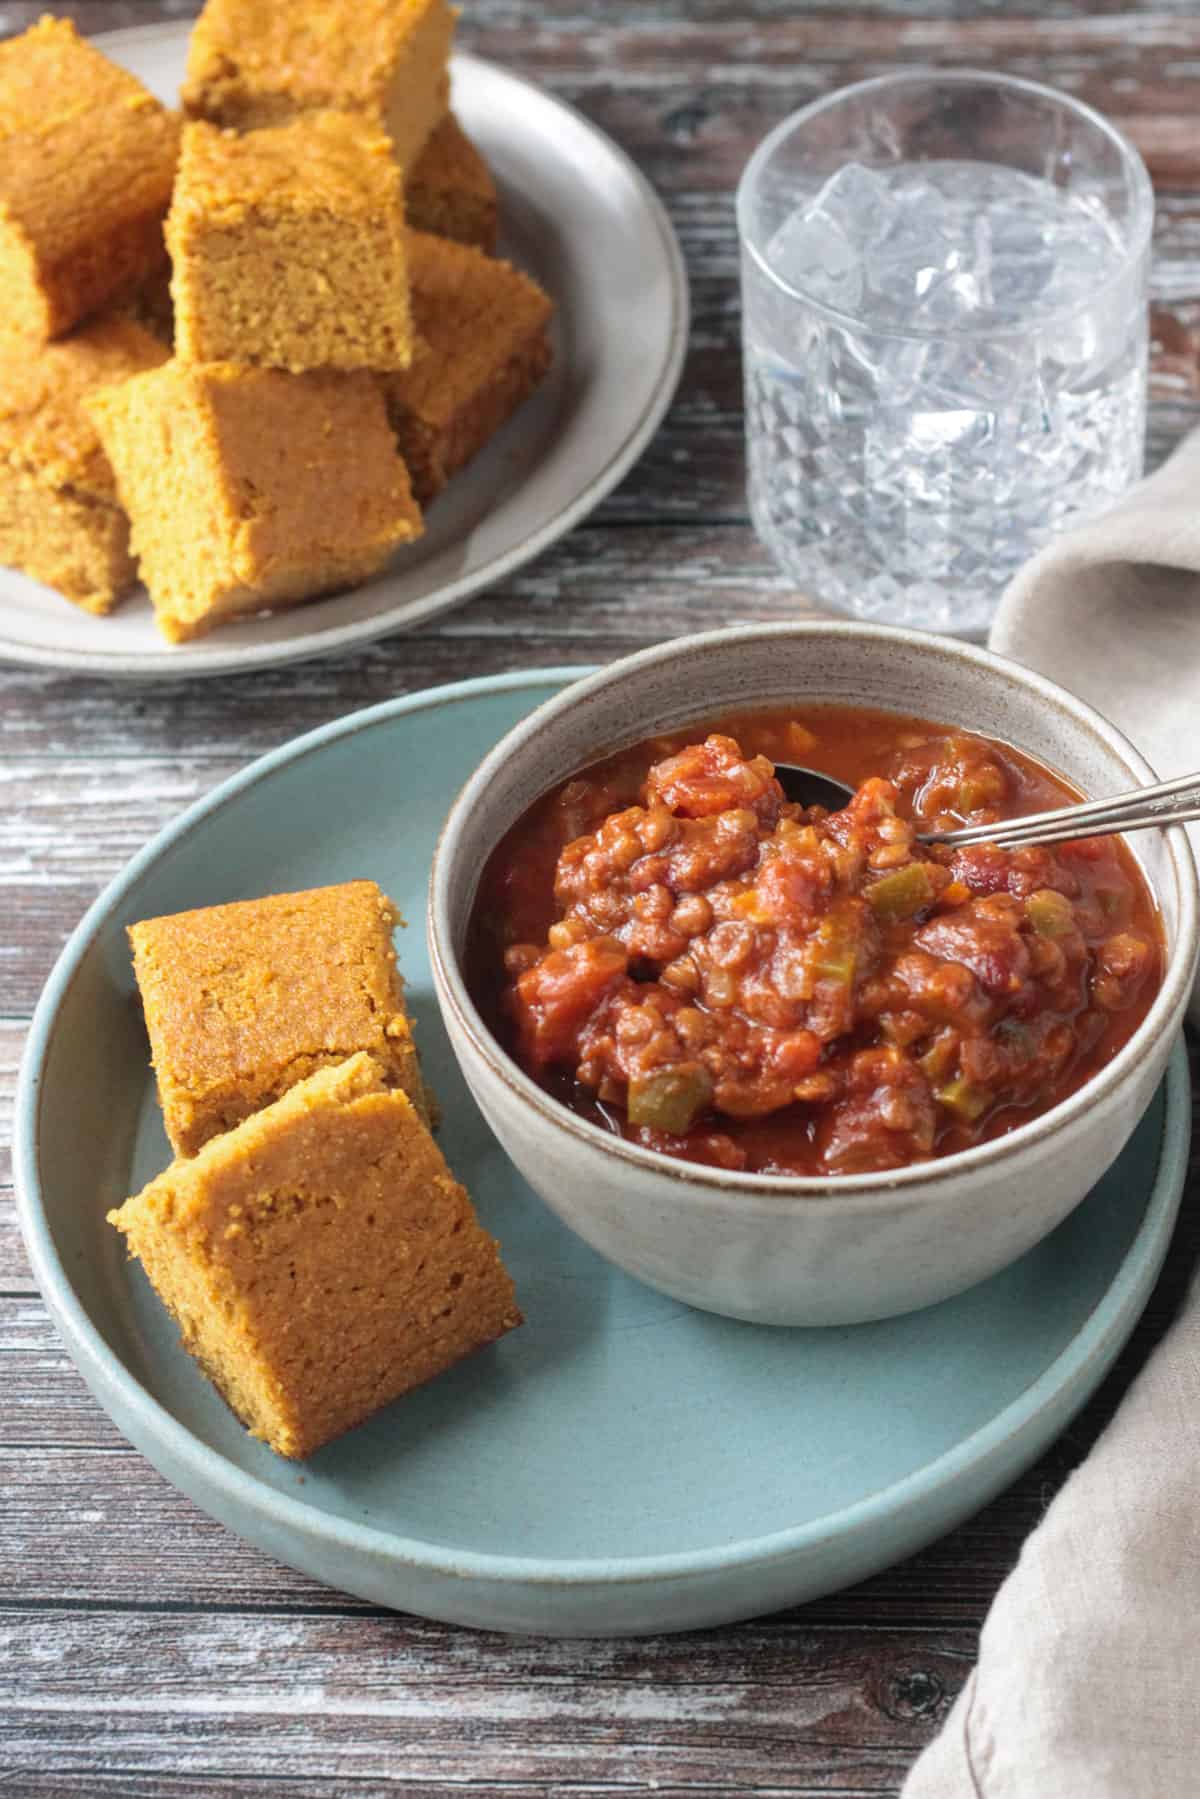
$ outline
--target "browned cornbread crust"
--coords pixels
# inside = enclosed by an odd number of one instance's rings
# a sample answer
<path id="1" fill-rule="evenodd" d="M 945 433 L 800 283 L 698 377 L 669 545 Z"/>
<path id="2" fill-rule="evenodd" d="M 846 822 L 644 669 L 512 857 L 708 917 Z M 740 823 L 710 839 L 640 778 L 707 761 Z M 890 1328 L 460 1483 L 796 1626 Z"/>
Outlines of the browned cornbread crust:
<path id="1" fill-rule="evenodd" d="M 408 174 L 405 188 L 408 224 L 415 229 L 471 245 L 492 256 L 496 250 L 498 223 L 498 203 L 495 183 L 486 161 L 451 112 L 437 127 Z"/>
<path id="2" fill-rule="evenodd" d="M 95 320 L 60 341 L 45 345 L 0 333 L 0 563 L 19 568 L 92 613 L 106 613 L 136 581 L 136 569 L 129 551 L 129 524 L 117 498 L 113 473 L 82 402 L 89 393 L 124 377 L 160 365 L 168 353 L 156 339 L 130 320 L 114 316 Z"/>
<path id="3" fill-rule="evenodd" d="M 544 376 L 552 362 L 548 328 L 554 305 L 539 286 L 507 263 L 489 258 L 468 246 L 416 231 L 408 234 L 414 323 L 425 348 L 407 372 L 380 376 L 390 421 L 417 495 L 424 504 L 487 442 Z"/>
<path id="4" fill-rule="evenodd" d="M 231 361 L 289 369 L 407 368 L 412 358 L 402 179 L 386 133 L 358 114 L 311 112 L 287 124 L 240 135 L 203 122 L 186 125 L 174 196 L 165 231 L 172 261 L 177 356 L 186 361 Z"/>
<path id="5" fill-rule="evenodd" d="M 87 402 L 116 475 L 119 495 L 130 519 L 132 545 L 164 636 L 174 642 L 195 638 L 226 618 L 296 602 L 363 583 L 379 570 L 398 546 L 421 535 L 421 517 L 391 434 L 375 376 L 360 374 L 313 373 L 301 375 L 231 364 L 187 364 L 176 361 L 98 393 Z"/>
<path id="6" fill-rule="evenodd" d="M 243 131 L 282 123 L 302 112 L 327 108 L 368 113 L 386 129 L 402 167 L 411 164 L 448 108 L 448 61 L 457 12 L 443 0 L 222 0 L 208 0 L 191 35 L 182 99 L 189 115 Z"/>
<path id="7" fill-rule="evenodd" d="M 135 923 L 129 932 L 167 1135 L 177 1155 L 187 1157 L 318 1070 L 368 1050 L 425 1117 L 424 1091 L 391 935 L 401 915 L 373 881 L 365 880 L 194 910 Z"/>
<path id="8" fill-rule="evenodd" d="M 80 38 L 71 22 L 45 17 L 20 36 L 0 44 L 0 285 L 6 324 L 40 340 L 59 335 L 165 261 L 162 225 L 171 193 L 178 148 L 179 122 L 136 80 Z"/>
<path id="9" fill-rule="evenodd" d="M 513 1289 L 498 1252 L 403 1091 L 385 1089 L 379 1069 L 365 1053 L 312 1077 L 186 1162 L 178 1161 L 110 1216 L 181 1328 L 182 1340 L 253 1434 L 283 1456 L 301 1458 L 522 1322 Z"/>

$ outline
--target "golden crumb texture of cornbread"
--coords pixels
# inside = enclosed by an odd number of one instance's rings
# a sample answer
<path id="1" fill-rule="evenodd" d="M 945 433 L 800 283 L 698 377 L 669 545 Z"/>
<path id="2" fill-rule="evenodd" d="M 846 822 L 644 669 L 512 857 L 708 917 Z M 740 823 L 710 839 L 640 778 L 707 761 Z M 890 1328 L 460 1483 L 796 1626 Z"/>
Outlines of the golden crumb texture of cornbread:
<path id="1" fill-rule="evenodd" d="M 521 1323 L 521 1313 L 499 1253 L 404 1092 L 386 1087 L 379 1066 L 364 1052 L 309 1078 L 187 1161 L 178 1161 L 110 1216 L 180 1327 L 183 1342 L 254 1436 L 285 1457 L 302 1458 Z"/>
<path id="2" fill-rule="evenodd" d="M 135 285 L 166 259 L 162 227 L 170 198 L 178 150 L 179 122 L 135 79 L 79 37 L 72 22 L 45 17 L 21 35 L 0 44 L 0 283 L 5 325 L 39 341 L 58 336 L 126 288 Z"/>
<path id="3" fill-rule="evenodd" d="M 325 108 L 368 113 L 386 129 L 402 168 L 412 163 L 449 107 L 448 63 L 457 11 L 442 0 L 212 0 L 208 0 L 192 32 L 182 96 L 187 114 L 242 131 L 279 124 L 302 112 Z"/>
<path id="4" fill-rule="evenodd" d="M 492 256 L 496 250 L 498 229 L 498 206 L 496 185 L 487 163 L 452 112 L 438 125 L 420 155 L 407 174 L 405 193 L 408 224 L 414 229 L 471 245 Z"/>
<path id="5" fill-rule="evenodd" d="M 130 319 L 115 316 L 98 318 L 56 342 L 43 345 L 0 333 L 0 561 L 56 588 L 86 611 L 101 614 L 108 611 L 136 580 L 126 517 L 119 503 L 113 473 L 83 402 L 96 389 L 160 365 L 168 356 L 164 346 Z"/>
<path id="6" fill-rule="evenodd" d="M 95 394 L 86 403 L 115 473 L 120 498 L 130 518 L 132 545 L 162 633 L 174 643 L 197 637 L 223 619 L 360 585 L 383 567 L 395 549 L 421 535 L 422 519 L 389 427 L 376 377 L 366 373 L 292 373 L 231 363 L 189 364 L 176 360 Z"/>
<path id="7" fill-rule="evenodd" d="M 368 1050 L 426 1118 L 426 1100 L 392 938 L 400 913 L 372 880 L 359 881 L 213 906 L 135 923 L 129 933 L 167 1135 L 177 1156 L 187 1157 L 321 1068 Z"/>
<path id="8" fill-rule="evenodd" d="M 548 332 L 553 303 L 536 283 L 509 265 L 462 244 L 412 230 L 408 245 L 414 324 L 424 349 L 407 372 L 379 376 L 391 423 L 417 497 L 426 504 L 489 439 L 545 376 L 552 359 Z"/>
<path id="9" fill-rule="evenodd" d="M 185 361 L 235 361 L 299 371 L 311 369 L 406 369 L 412 358 L 402 178 L 385 132 L 360 114 L 326 111 L 309 113 L 284 125 L 239 134 L 201 121 L 185 126 L 179 170 L 166 232 L 171 257 L 177 355 Z"/>

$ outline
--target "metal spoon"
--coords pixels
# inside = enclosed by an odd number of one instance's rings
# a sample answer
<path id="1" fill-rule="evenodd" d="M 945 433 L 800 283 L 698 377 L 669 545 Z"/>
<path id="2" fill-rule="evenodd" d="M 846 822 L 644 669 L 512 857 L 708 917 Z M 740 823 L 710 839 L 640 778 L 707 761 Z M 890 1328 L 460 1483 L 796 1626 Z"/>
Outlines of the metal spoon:
<path id="1" fill-rule="evenodd" d="M 831 811 L 842 810 L 853 796 L 853 788 L 835 778 L 807 767 L 775 762 L 775 772 L 787 800 L 805 807 L 819 805 Z"/>
<path id="2" fill-rule="evenodd" d="M 918 832 L 917 841 L 955 846 L 986 842 L 1008 847 L 1072 840 L 1200 819 L 1200 773 L 1194 773 L 1106 799 L 1083 802 L 1002 822 L 965 827 L 947 831 Z M 786 797 L 799 804 L 841 809 L 852 796 L 852 790 L 845 784 L 819 772 L 798 765 L 775 764 L 775 770 Z"/>

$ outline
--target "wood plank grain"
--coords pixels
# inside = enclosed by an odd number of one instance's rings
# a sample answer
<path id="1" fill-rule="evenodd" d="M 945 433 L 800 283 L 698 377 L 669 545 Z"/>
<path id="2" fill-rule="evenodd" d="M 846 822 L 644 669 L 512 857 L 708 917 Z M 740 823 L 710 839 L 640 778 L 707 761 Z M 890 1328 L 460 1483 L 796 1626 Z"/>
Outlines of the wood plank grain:
<path id="1" fill-rule="evenodd" d="M 502 1674 L 483 1685 L 477 1678 L 496 1640 L 463 1630 L 447 1634 L 399 1617 L 157 1616 L 41 1610 L 0 1613 L 0 1650 L 13 1674 L 0 1703 L 6 1766 L 14 1772 L 44 1769 L 45 1739 L 52 1737 L 55 1772 L 117 1765 L 141 1773 L 325 1774 L 392 1779 L 420 1792 L 440 1792 L 448 1768 L 461 1780 L 526 1781 L 543 1789 L 581 1780 L 644 1788 L 648 1777 L 702 1791 L 721 1782 L 727 1791 L 888 1791 L 939 1721 L 970 1666 L 969 1632 L 908 1635 L 772 1625 L 641 1641 L 505 1643 Z M 140 1670 L 137 1691 L 123 1690 L 129 1667 Z M 787 1776 L 800 1763 L 804 1782 Z"/>
<path id="2" fill-rule="evenodd" d="M 376 1778 L 344 1774 L 294 1777 L 277 1770 L 258 1779 L 235 1772 L 193 1776 L 174 1772 L 145 1776 L 132 1769 L 108 1766 L 103 1769 L 56 1772 L 52 1783 L 55 1796 L 86 1795 L 86 1799 L 118 1794 L 119 1799 L 159 1799 L 166 1793 L 175 1796 L 199 1795 L 203 1799 L 286 1799 L 287 1794 L 310 1799 L 337 1799 L 341 1795 L 375 1794 L 396 1789 L 390 1774 Z M 431 1795 L 487 1795 L 494 1799 L 600 1799 L 624 1792 L 651 1793 L 654 1799 L 696 1799 L 700 1795 L 729 1791 L 716 1771 L 707 1783 L 681 1785 L 639 1772 L 620 1780 L 574 1778 L 569 1782 L 500 1781 L 485 1773 L 479 1778 L 454 1776 L 421 1790 Z M 822 1794 L 844 1799 L 877 1799 L 881 1791 L 895 1793 L 899 1786 L 844 1784 L 844 1776 L 836 1776 L 836 1784 L 813 1785 L 798 1769 L 786 1785 L 775 1784 L 779 1776 L 765 1775 L 767 1783 L 754 1785 L 755 1799 L 821 1799 Z M 29 1784 L 15 1777 L 6 1781 L 6 1796 L 47 1791 L 36 1778 Z M 898 1782 L 903 1772 L 902 1767 L 893 1778 Z"/>
<path id="3" fill-rule="evenodd" d="M 88 1799 L 117 1794 L 120 1799 L 160 1799 L 163 1794 L 174 1796 L 200 1795 L 202 1799 L 286 1799 L 287 1794 L 310 1799 L 338 1799 L 338 1795 L 374 1794 L 394 1790 L 391 1779 L 340 1775 L 312 1777 L 275 1772 L 256 1780 L 237 1773 L 193 1776 L 174 1773 L 143 1776 L 130 1768 L 104 1768 L 54 1774 L 53 1793 L 60 1796 L 83 1795 Z M 533 1784 L 523 1781 L 498 1781 L 486 1774 L 479 1779 L 454 1777 L 422 1790 L 432 1795 L 487 1795 L 494 1799 L 598 1799 L 625 1791 L 653 1794 L 653 1799 L 697 1799 L 698 1795 L 729 1791 L 717 1773 L 715 1783 L 678 1785 L 652 1776 L 632 1776 L 633 1783 L 574 1778 L 570 1783 Z M 858 1784 L 846 1785 L 840 1775 L 836 1785 L 813 1786 L 797 1769 L 798 1784 L 777 1785 L 773 1776 L 752 1788 L 757 1799 L 820 1799 L 821 1795 L 836 1795 L 836 1799 L 877 1799 L 881 1791 L 897 1793 L 899 1784 L 867 1789 Z M 47 1791 L 38 1779 L 28 1784 L 15 1777 L 6 1782 L 6 1797 Z M 903 1768 L 893 1778 L 899 1782 Z"/>
<path id="4" fill-rule="evenodd" d="M 397 1790 L 391 1774 L 375 1777 L 344 1774 L 293 1777 L 278 1770 L 259 1779 L 236 1772 L 194 1776 L 174 1773 L 143 1776 L 132 1768 L 104 1768 L 54 1774 L 54 1795 L 118 1796 L 122 1799 L 161 1799 L 161 1795 L 201 1795 L 203 1799 L 276 1799 L 303 1795 L 303 1799 L 339 1799 L 340 1795 L 376 1794 Z M 631 1791 L 661 1799 L 698 1799 L 704 1795 L 731 1791 L 721 1780 L 719 1756 L 708 1782 L 679 1784 L 639 1772 L 617 1779 L 596 1781 L 577 1775 L 569 1782 L 532 1782 L 495 1779 L 486 1773 L 479 1777 L 444 1776 L 442 1781 L 420 1789 L 431 1796 L 486 1795 L 491 1799 L 599 1799 Z M 841 1773 L 817 1786 L 793 1762 L 793 1778 L 777 1785 L 780 1775 L 767 1775 L 751 1789 L 757 1799 L 879 1799 L 880 1793 L 897 1793 L 904 1769 L 897 1770 L 888 1786 L 848 1784 Z M 37 1779 L 27 1785 L 16 1777 L 6 1782 L 6 1796 L 47 1791 Z"/>
<path id="5" fill-rule="evenodd" d="M 0 911 L 8 920 L 6 952 L 0 962 L 0 1016 L 29 1016 L 41 985 L 66 939 L 102 886 L 123 866 L 152 833 L 237 766 L 238 762 L 176 760 L 59 758 L 48 780 L 46 765 L 0 759 Z M 23 985 L 17 973 L 22 964 L 41 975 L 32 985 Z"/>

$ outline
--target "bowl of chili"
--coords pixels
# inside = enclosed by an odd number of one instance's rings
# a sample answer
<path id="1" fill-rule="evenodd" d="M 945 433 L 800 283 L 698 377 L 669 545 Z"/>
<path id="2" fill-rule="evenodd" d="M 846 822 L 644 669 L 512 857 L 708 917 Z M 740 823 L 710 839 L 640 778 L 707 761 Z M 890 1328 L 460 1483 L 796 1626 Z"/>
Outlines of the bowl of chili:
<path id="1" fill-rule="evenodd" d="M 757 1322 L 803 1325 L 860 1322 L 931 1304 L 984 1279 L 1031 1248 L 1085 1196 L 1125 1142 L 1154 1093 L 1179 1029 L 1197 957 L 1197 876 L 1182 829 L 1013 850 L 925 845 L 921 832 L 1007 819 L 1154 778 L 1115 726 L 1050 682 L 986 651 L 886 627 L 806 622 L 736 628 L 657 646 L 579 681 L 511 731 L 483 762 L 449 813 L 432 870 L 429 926 L 435 984 L 450 1038 L 475 1097 L 502 1146 L 545 1202 L 599 1252 L 650 1285 L 704 1309 Z M 814 766 L 848 783 L 854 797 L 838 812 L 788 803 L 773 772 L 778 761 Z"/>

